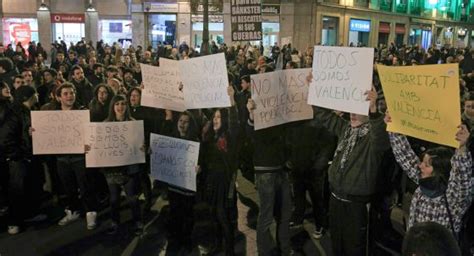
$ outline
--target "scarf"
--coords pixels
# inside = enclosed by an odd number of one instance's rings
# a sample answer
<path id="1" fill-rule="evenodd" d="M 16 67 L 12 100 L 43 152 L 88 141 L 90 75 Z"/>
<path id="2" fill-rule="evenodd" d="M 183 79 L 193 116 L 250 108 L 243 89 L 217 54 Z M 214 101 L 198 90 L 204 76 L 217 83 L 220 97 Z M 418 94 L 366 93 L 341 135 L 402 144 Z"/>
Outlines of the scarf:
<path id="1" fill-rule="evenodd" d="M 423 178 L 419 179 L 419 184 L 421 192 L 426 196 L 430 198 L 435 198 L 440 196 L 444 194 L 447 188 L 447 185 L 442 182 L 438 179 L 434 177 L 426 177 L 428 178 Z"/>
<path id="2" fill-rule="evenodd" d="M 339 171 L 343 171 L 346 163 L 348 159 L 349 155 L 353 150 L 355 146 L 359 139 L 367 135 L 369 131 L 369 124 L 368 122 L 356 127 L 350 127 L 346 130 L 342 139 L 338 145 L 335 153 L 334 158 L 342 152 L 342 155 L 339 168 Z"/>

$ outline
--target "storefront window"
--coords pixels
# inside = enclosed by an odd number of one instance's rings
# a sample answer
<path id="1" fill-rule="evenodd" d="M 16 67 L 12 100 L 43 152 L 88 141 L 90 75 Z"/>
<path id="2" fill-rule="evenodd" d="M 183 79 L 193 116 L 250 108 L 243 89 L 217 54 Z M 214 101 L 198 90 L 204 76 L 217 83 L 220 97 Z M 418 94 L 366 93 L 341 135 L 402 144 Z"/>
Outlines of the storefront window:
<path id="1" fill-rule="evenodd" d="M 5 46 L 11 43 L 15 45 L 19 42 L 21 43 L 23 47 L 27 48 L 30 41 L 39 42 L 38 31 L 38 26 L 37 19 L 29 18 L 3 18 L 3 42 Z"/>
<path id="2" fill-rule="evenodd" d="M 79 42 L 83 37 L 85 37 L 85 27 L 84 23 L 53 23 L 53 30 L 54 38 L 59 41 L 64 40 L 67 44 Z"/>
<path id="3" fill-rule="evenodd" d="M 395 35 L 396 33 L 395 41 L 396 45 L 398 45 L 399 46 L 404 44 L 404 40 L 406 29 L 404 24 L 402 24 L 396 23 L 395 28 Z"/>
<path id="4" fill-rule="evenodd" d="M 127 44 L 131 43 L 132 37 L 132 24 L 131 20 L 100 20 L 99 27 L 99 33 L 103 41 L 111 46 L 115 42 L 120 42 L 125 48 Z"/>
<path id="5" fill-rule="evenodd" d="M 278 43 L 279 36 L 280 24 L 279 23 L 269 22 L 264 22 L 262 23 L 263 37 L 263 42 L 264 48 L 266 52 L 263 54 L 268 55 L 270 54 L 269 49 L 276 43 Z"/>
<path id="6" fill-rule="evenodd" d="M 224 23 L 220 22 L 221 23 L 209 23 L 209 42 L 215 41 L 218 45 L 223 44 L 224 42 Z M 200 48 L 201 44 L 202 44 L 203 28 L 203 23 L 201 22 L 194 22 L 192 25 L 193 35 L 192 42 L 194 46 L 194 48 Z"/>
<path id="7" fill-rule="evenodd" d="M 360 45 L 365 46 L 369 46 L 369 34 L 371 27 L 371 23 L 369 20 L 365 20 L 351 19 L 350 21 L 349 44 L 355 46 L 359 46 Z"/>
<path id="8" fill-rule="evenodd" d="M 388 45 L 388 40 L 391 28 L 390 27 L 390 23 L 384 22 L 380 22 L 379 25 L 379 30 L 378 41 L 379 45 L 383 44 L 384 45 Z"/>
<path id="9" fill-rule="evenodd" d="M 337 33 L 338 35 L 338 23 L 339 19 L 336 17 L 323 17 L 322 39 L 322 43 L 323 45 L 334 46 L 338 44 L 337 37 L 338 39 Z"/>
<path id="10" fill-rule="evenodd" d="M 177 44 L 176 43 L 176 14 L 152 14 L 148 16 L 148 34 L 149 44 L 155 49 L 159 43 L 165 43 L 173 45 Z"/>
<path id="11" fill-rule="evenodd" d="M 417 44 L 424 48 L 424 49 L 428 49 L 431 44 L 432 36 L 432 32 L 428 27 L 424 26 L 420 27 L 419 26 L 415 26 L 410 29 L 409 42 L 409 44 L 413 45 Z"/>

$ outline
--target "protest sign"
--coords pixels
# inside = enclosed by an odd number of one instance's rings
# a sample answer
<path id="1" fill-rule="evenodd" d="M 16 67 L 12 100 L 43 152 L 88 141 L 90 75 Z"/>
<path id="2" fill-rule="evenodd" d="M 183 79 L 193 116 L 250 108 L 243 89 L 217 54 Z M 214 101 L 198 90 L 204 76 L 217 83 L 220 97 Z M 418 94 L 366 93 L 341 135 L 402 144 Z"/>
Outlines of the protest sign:
<path id="1" fill-rule="evenodd" d="M 109 167 L 122 166 L 140 163 L 145 163 L 144 143 L 144 132 L 143 121 L 125 121 L 123 122 L 113 122 L 91 123 L 85 125 L 85 144 L 90 146 L 90 151 L 86 155 L 86 167 Z"/>
<path id="2" fill-rule="evenodd" d="M 388 109 L 392 119 L 392 122 L 388 124 L 387 129 L 389 131 L 400 133 L 447 146 L 458 147 L 459 143 L 455 139 L 457 128 L 461 123 L 460 108 L 460 101 L 458 64 L 445 64 L 441 65 L 431 65 L 400 67 L 389 67 L 381 65 L 377 65 L 377 69 L 380 77 Z"/>
<path id="3" fill-rule="evenodd" d="M 179 89 L 179 68 L 178 61 L 166 59 L 167 58 L 160 58 L 160 67 L 151 66 L 151 65 L 140 64 L 144 87 L 141 99 L 141 105 L 157 108 L 167 109 L 181 112 L 185 110 L 183 93 Z"/>
<path id="4" fill-rule="evenodd" d="M 311 69 L 289 69 L 262 74 L 251 75 L 252 85 L 252 98 L 256 104 L 256 108 L 254 111 L 254 116 L 255 130 L 262 129 L 290 122 L 309 119 L 313 119 L 313 111 L 311 106 L 307 104 L 308 90 L 306 83 L 306 78 Z"/>
<path id="5" fill-rule="evenodd" d="M 373 61 L 374 52 L 373 48 L 339 47 L 315 46 L 314 50 L 313 63 L 312 79 L 309 90 L 308 103 L 312 105 L 323 107 L 340 111 L 358 114 L 367 116 L 369 111 L 369 103 L 366 99 L 365 92 L 371 89 L 372 85 Z"/>
<path id="6" fill-rule="evenodd" d="M 185 104 L 188 109 L 206 108 L 231 107 L 230 99 L 227 93 L 228 81 L 228 77 L 226 63 L 224 53 L 216 54 L 179 61 L 180 69 L 180 75 L 183 85 Z"/>
<path id="7" fill-rule="evenodd" d="M 150 139 L 150 143 L 152 151 L 151 160 L 151 174 L 152 178 L 186 189 L 193 191 L 196 191 L 196 166 L 198 165 L 199 149 L 199 143 L 155 134 L 152 133 Z"/>
<path id="8" fill-rule="evenodd" d="M 231 0 L 231 25 L 232 41 L 251 41 L 262 40 L 262 25 L 261 0 Z"/>
<path id="9" fill-rule="evenodd" d="M 90 115 L 88 110 L 72 110 L 70 111 L 32 111 L 31 116 L 32 128 L 34 128 L 32 136 L 33 155 L 47 154 L 84 154 L 84 135 L 83 124 L 90 122 Z"/>

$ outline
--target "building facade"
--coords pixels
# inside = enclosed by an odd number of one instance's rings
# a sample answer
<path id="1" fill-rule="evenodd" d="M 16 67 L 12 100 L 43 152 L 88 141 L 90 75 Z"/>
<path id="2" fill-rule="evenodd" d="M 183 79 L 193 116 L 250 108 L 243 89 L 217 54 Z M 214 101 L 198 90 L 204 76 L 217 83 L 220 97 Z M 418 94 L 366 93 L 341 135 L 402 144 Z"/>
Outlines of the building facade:
<path id="1" fill-rule="evenodd" d="M 474 0 L 299 0 L 263 0 L 262 7 L 263 44 L 268 47 L 276 43 L 282 44 L 291 43 L 300 50 L 316 44 L 339 45 L 361 44 L 372 47 L 393 42 L 399 44 L 417 44 L 426 48 L 431 45 L 449 45 L 457 47 L 474 46 Z M 30 41 L 42 42 L 43 46 L 48 50 L 53 40 L 64 40 L 68 43 L 78 41 L 83 37 L 94 42 L 101 40 L 109 44 L 119 41 L 125 46 L 130 45 L 155 46 L 160 43 L 166 42 L 177 45 L 184 41 L 194 47 L 199 47 L 202 41 L 203 21 L 202 6 L 198 6 L 197 12 L 192 14 L 190 0 L 80 0 L 76 1 L 64 0 L 1 0 L 0 18 L 2 18 L 0 39 L 5 44 L 20 42 L 25 45 Z M 209 27 L 210 39 L 218 43 L 232 44 L 231 35 L 230 0 L 224 0 L 220 8 L 210 8 Z"/>

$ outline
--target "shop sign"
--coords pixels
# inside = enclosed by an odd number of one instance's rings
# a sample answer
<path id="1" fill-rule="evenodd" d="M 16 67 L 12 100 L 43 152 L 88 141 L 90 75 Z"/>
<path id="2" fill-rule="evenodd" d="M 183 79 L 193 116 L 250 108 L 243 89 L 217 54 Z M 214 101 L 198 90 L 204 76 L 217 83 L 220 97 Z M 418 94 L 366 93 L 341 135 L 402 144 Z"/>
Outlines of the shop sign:
<path id="1" fill-rule="evenodd" d="M 368 32 L 370 32 L 370 22 L 369 20 L 365 20 L 351 19 L 350 22 L 350 31 Z"/>
<path id="2" fill-rule="evenodd" d="M 262 9 L 261 0 L 231 0 L 231 21 L 232 41 L 259 41 L 263 39 L 262 30 Z"/>
<path id="3" fill-rule="evenodd" d="M 51 14 L 51 22 L 54 23 L 84 23 L 85 21 L 85 15 L 83 14 Z"/>
<path id="4" fill-rule="evenodd" d="M 144 10 L 145 12 L 168 13 L 177 13 L 179 9 L 177 3 L 159 3 L 149 2 L 145 2 L 144 5 Z"/>
<path id="5" fill-rule="evenodd" d="M 211 13 L 222 13 L 222 11 L 216 6 L 209 6 L 208 8 L 208 12 Z M 204 9 L 202 4 L 198 6 L 197 12 L 204 12 Z"/>
<path id="6" fill-rule="evenodd" d="M 262 7 L 262 14 L 270 14 L 279 15 L 280 13 L 280 5 L 270 4 L 263 4 Z"/>

